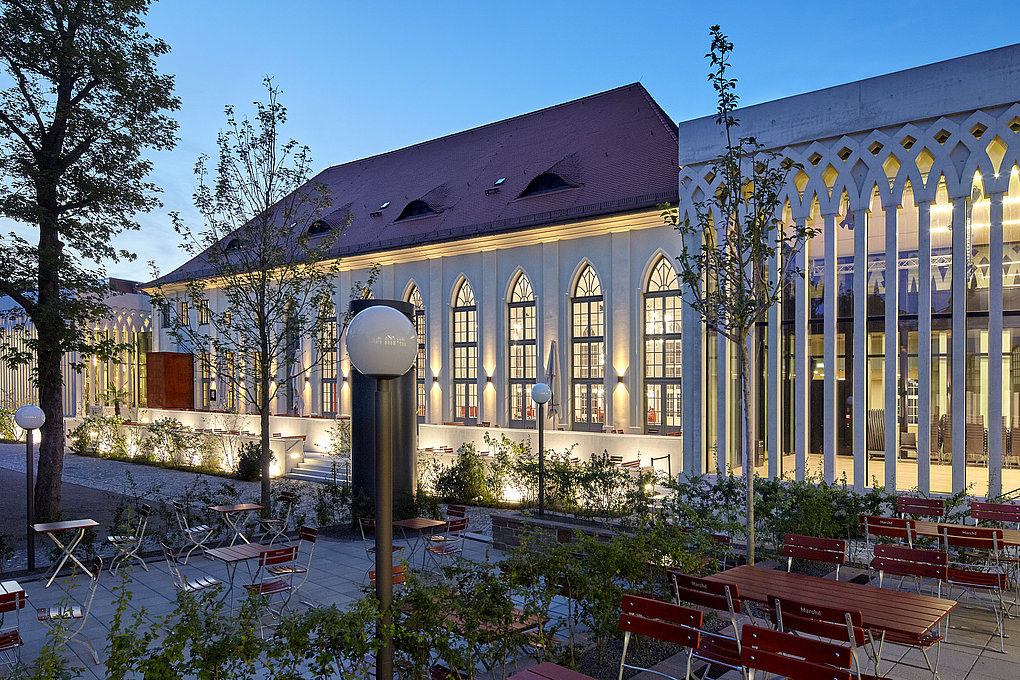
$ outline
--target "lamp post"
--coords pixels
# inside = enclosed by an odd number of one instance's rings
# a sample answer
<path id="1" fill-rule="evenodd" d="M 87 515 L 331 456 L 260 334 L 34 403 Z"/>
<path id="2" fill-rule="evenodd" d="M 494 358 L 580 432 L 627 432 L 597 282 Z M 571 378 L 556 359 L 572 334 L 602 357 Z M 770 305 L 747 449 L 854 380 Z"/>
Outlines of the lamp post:
<path id="1" fill-rule="evenodd" d="M 362 375 L 376 378 L 375 408 L 376 515 L 375 551 L 376 565 L 376 593 L 381 613 L 379 631 L 383 641 L 376 657 L 376 679 L 391 680 L 393 676 L 393 650 L 390 629 L 392 621 L 392 520 L 393 488 L 392 449 L 393 431 L 391 385 L 392 380 L 406 373 L 413 365 L 417 354 L 418 344 L 417 332 L 409 319 L 398 310 L 385 306 L 372 306 L 357 313 L 350 323 L 347 333 L 347 349 L 351 362 Z"/>
<path id="2" fill-rule="evenodd" d="M 34 571 L 35 566 L 34 515 L 34 454 L 33 431 L 41 427 L 45 421 L 45 415 L 42 409 L 35 405 L 25 405 L 16 410 L 14 418 L 17 425 L 26 431 L 26 523 L 28 558 L 28 572 Z"/>
<path id="3" fill-rule="evenodd" d="M 552 393 L 551 389 L 546 383 L 537 383 L 532 387 L 531 396 L 534 402 L 538 403 L 538 411 L 536 424 L 538 432 L 539 464 L 539 490 L 538 494 L 539 512 L 539 516 L 544 516 L 544 499 L 545 495 L 544 482 L 544 439 L 543 435 L 544 425 L 544 405 L 551 399 Z"/>

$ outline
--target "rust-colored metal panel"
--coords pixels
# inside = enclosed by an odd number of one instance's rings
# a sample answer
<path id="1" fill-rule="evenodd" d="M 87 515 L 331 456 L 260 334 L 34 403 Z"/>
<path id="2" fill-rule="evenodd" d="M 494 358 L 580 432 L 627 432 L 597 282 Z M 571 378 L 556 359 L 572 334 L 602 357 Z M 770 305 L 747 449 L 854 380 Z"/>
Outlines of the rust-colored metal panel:
<path id="1" fill-rule="evenodd" d="M 147 378 L 148 404 L 151 408 L 194 409 L 194 359 L 190 353 L 150 352 L 147 356 L 148 367 Z"/>

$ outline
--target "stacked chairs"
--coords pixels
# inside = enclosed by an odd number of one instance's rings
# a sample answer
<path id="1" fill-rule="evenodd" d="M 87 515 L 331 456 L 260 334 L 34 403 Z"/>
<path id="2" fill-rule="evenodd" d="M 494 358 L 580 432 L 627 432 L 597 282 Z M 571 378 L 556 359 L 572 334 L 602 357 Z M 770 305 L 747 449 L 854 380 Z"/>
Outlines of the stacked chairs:
<path id="1" fill-rule="evenodd" d="M 38 621 L 53 631 L 56 646 L 61 647 L 73 642 L 79 642 L 90 651 L 95 663 L 99 663 L 98 653 L 91 640 L 84 633 L 84 627 L 88 620 L 92 605 L 96 592 L 103 564 L 101 558 L 96 556 L 91 566 L 92 582 L 86 596 L 82 601 L 67 605 L 62 604 L 37 609 L 37 617 Z"/>
<path id="2" fill-rule="evenodd" d="M 642 635 L 677 644 L 688 649 L 685 679 L 691 677 L 691 667 L 693 658 L 700 658 L 697 651 L 701 646 L 701 631 L 704 614 L 700 611 L 674 604 L 635 595 L 624 594 L 622 602 L 622 610 L 619 620 L 619 629 L 624 632 L 623 647 L 620 664 L 620 675 L 622 679 L 624 670 L 650 671 L 652 669 L 627 663 L 627 656 L 633 634 Z M 672 680 L 678 680 L 677 678 L 655 671 L 651 671 Z M 739 669 L 739 655 L 736 661 Z"/>
<path id="3" fill-rule="evenodd" d="M 135 559 L 140 563 L 144 570 L 148 571 L 147 565 L 139 554 L 142 547 L 151 509 L 150 504 L 142 504 L 139 509 L 134 529 L 125 535 L 112 535 L 107 537 L 107 541 L 116 549 L 118 554 L 111 560 L 110 567 L 111 573 L 116 574 L 117 568 L 129 559 Z"/>
<path id="4" fill-rule="evenodd" d="M 715 612 L 727 618 L 733 632 L 732 636 L 702 629 L 700 643 L 691 653 L 691 657 L 704 661 L 711 666 L 719 666 L 732 670 L 740 670 L 740 642 L 737 615 L 742 612 L 742 603 L 735 585 L 721 583 L 670 570 L 668 574 L 672 582 L 678 604 L 685 603 Z"/>
<path id="5" fill-rule="evenodd" d="M 741 662 L 750 680 L 754 680 L 757 671 L 775 674 L 795 680 L 851 680 L 857 676 L 851 671 L 852 657 L 849 649 L 843 645 L 817 640 L 747 624 L 743 630 L 741 638 L 742 647 Z"/>
<path id="6" fill-rule="evenodd" d="M 971 595 L 976 602 L 992 611 L 996 619 L 996 631 L 1000 639 L 1000 652 L 1005 653 L 1003 622 L 1005 611 L 1003 592 L 1008 586 L 1008 577 L 1003 567 L 1001 558 L 1003 533 L 1001 529 L 940 524 L 938 528 L 940 546 L 947 554 L 951 553 L 960 559 L 950 562 L 947 572 L 946 585 L 956 587 Z M 967 559 L 978 560 L 978 564 L 967 563 Z M 979 593 L 987 593 L 988 599 L 981 598 Z M 949 617 L 947 617 L 947 630 L 949 625 Z"/>
<path id="7" fill-rule="evenodd" d="M 811 537 L 797 534 L 787 533 L 784 538 L 784 547 L 783 554 L 787 559 L 787 571 L 791 571 L 793 559 L 802 559 L 830 563 L 836 566 L 835 579 L 839 580 L 840 567 L 846 562 L 848 550 L 848 544 L 846 540 Z"/>

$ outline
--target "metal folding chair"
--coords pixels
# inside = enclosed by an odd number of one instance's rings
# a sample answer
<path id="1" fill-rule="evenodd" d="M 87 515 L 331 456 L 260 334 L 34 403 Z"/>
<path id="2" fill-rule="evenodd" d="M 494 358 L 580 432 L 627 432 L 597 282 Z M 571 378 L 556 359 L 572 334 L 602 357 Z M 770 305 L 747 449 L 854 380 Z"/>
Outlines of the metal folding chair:
<path id="1" fill-rule="evenodd" d="M 145 534 L 152 507 L 148 504 L 142 504 L 139 509 L 134 530 L 124 535 L 112 535 L 107 537 L 107 541 L 118 551 L 110 563 L 110 572 L 116 574 L 118 566 L 122 566 L 128 559 L 135 559 L 140 563 L 144 570 L 148 572 L 148 567 L 139 554 L 142 548 Z"/>
<path id="2" fill-rule="evenodd" d="M 92 582 L 84 602 L 75 602 L 70 605 L 59 604 L 54 606 L 37 609 L 37 617 L 39 621 L 53 631 L 57 646 L 65 646 L 71 642 L 79 642 L 90 651 L 95 662 L 99 663 L 98 653 L 89 637 L 84 634 L 84 627 L 87 622 L 98 584 L 103 563 L 101 558 L 96 556 L 91 566 L 91 571 L 93 575 Z"/>
<path id="3" fill-rule="evenodd" d="M 307 526 L 302 526 L 298 533 L 298 551 L 300 555 L 301 545 L 307 545 L 307 558 L 303 566 L 299 565 L 297 558 L 292 563 L 283 563 L 270 566 L 267 570 L 269 574 L 278 577 L 291 579 L 291 598 L 301 587 L 307 579 L 310 568 L 318 533 L 317 529 Z M 295 586 L 293 579 L 296 575 L 302 575 L 300 580 Z"/>
<path id="4" fill-rule="evenodd" d="M 194 525 L 190 524 L 187 510 L 181 501 L 174 500 L 172 503 L 179 527 L 184 538 L 191 547 L 186 553 L 182 562 L 186 564 L 192 552 L 198 548 L 206 549 L 206 544 L 212 537 L 216 530 L 214 527 L 206 524 L 198 524 Z"/>
<path id="5" fill-rule="evenodd" d="M 205 575 L 195 578 L 190 578 L 184 575 L 182 568 L 183 564 L 178 551 L 165 543 L 160 544 L 167 564 L 169 573 L 175 588 L 178 592 L 196 593 L 204 590 L 222 587 L 223 583 L 219 580 Z"/>
<path id="6" fill-rule="evenodd" d="M 294 508 L 298 500 L 297 494 L 287 491 L 282 491 L 277 501 L 277 517 L 256 520 L 261 532 L 260 542 L 266 545 L 271 545 L 279 538 L 286 538 L 286 532 L 289 530 Z"/>

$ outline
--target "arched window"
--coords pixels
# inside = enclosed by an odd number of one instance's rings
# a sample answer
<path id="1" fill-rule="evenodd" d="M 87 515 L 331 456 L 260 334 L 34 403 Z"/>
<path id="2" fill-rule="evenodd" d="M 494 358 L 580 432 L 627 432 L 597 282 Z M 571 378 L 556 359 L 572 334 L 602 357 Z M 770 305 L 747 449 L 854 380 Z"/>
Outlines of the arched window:
<path id="1" fill-rule="evenodd" d="M 665 257 L 660 257 L 649 277 L 644 298 L 644 362 L 645 394 L 644 415 L 646 432 L 664 434 L 679 432 L 681 428 L 682 401 L 681 366 L 681 303 L 679 282 L 675 271 Z"/>
<path id="2" fill-rule="evenodd" d="M 571 301 L 571 335 L 572 409 L 573 429 L 601 431 L 605 419 L 604 406 L 604 301 L 598 276 L 590 266 L 586 266 L 579 277 Z"/>
<path id="3" fill-rule="evenodd" d="M 318 236 L 326 234 L 332 231 L 333 229 L 328 223 L 322 220 L 316 220 L 309 226 L 308 231 L 309 236 Z"/>
<path id="4" fill-rule="evenodd" d="M 522 427 L 533 423 L 535 415 L 533 403 L 530 398 L 530 389 L 536 380 L 537 352 L 537 322 L 536 305 L 532 287 L 526 274 L 521 273 L 514 284 L 508 305 L 509 322 L 508 327 L 510 409 L 510 426 Z"/>
<path id="5" fill-rule="evenodd" d="M 466 424 L 476 424 L 478 415 L 478 394 L 477 375 L 478 353 L 477 330 L 477 307 L 474 295 L 470 285 L 466 279 L 461 282 L 457 291 L 453 308 L 453 366 L 454 418 Z"/>
<path id="6" fill-rule="evenodd" d="M 323 299 L 319 307 L 319 333 L 317 342 L 320 361 L 319 373 L 320 377 L 320 414 L 324 416 L 335 417 L 339 410 L 339 398 L 337 386 L 337 378 L 339 365 L 338 338 L 338 327 L 335 307 L 332 301 L 328 299 Z"/>
<path id="7" fill-rule="evenodd" d="M 421 295 L 417 286 L 413 286 L 406 300 L 414 305 L 414 323 L 417 334 L 418 347 L 415 365 L 416 371 L 416 403 L 417 415 L 419 422 L 424 422 L 426 411 L 426 355 L 425 350 L 426 344 L 426 322 L 425 311 Z"/>
<path id="8" fill-rule="evenodd" d="M 407 205 L 397 219 L 397 221 L 411 218 L 424 216 L 434 212 L 429 204 L 421 200 L 414 200 Z"/>

